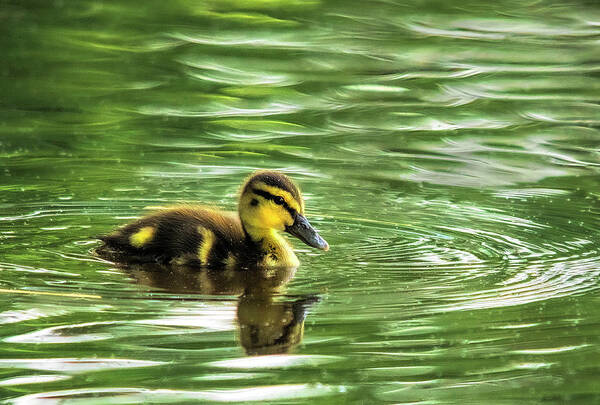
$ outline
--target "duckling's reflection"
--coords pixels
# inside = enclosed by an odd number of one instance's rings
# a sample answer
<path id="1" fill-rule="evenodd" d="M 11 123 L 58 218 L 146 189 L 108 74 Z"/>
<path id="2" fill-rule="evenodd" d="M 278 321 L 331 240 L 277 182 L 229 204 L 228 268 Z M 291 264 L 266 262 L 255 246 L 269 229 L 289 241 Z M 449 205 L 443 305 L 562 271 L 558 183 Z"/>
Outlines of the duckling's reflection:
<path id="1" fill-rule="evenodd" d="M 237 319 L 240 343 L 247 355 L 259 355 L 287 353 L 300 343 L 303 336 L 304 321 L 310 306 L 320 299 L 315 295 L 296 296 L 291 300 L 276 301 L 276 296 L 280 296 L 285 284 L 293 278 L 296 268 L 240 269 L 216 270 L 183 266 L 137 265 L 122 268 L 140 284 L 160 288 L 173 293 L 198 293 L 208 295 L 238 295 Z"/>

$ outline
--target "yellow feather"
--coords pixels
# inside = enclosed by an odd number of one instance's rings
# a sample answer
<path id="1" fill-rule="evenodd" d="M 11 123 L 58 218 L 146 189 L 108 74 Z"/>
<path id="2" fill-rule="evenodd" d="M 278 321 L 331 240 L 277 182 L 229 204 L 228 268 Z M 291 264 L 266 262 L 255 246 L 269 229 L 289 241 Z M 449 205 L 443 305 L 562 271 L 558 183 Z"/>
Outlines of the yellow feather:
<path id="1" fill-rule="evenodd" d="M 198 252 L 198 256 L 201 264 L 207 264 L 210 251 L 213 246 L 215 239 L 214 233 L 210 230 L 203 227 L 198 227 L 198 231 L 202 236 L 202 240 L 199 247 Z"/>
<path id="2" fill-rule="evenodd" d="M 132 246 L 139 248 L 151 241 L 154 236 L 155 231 L 155 227 L 142 227 L 139 231 L 135 233 L 130 236 L 129 240 Z"/>

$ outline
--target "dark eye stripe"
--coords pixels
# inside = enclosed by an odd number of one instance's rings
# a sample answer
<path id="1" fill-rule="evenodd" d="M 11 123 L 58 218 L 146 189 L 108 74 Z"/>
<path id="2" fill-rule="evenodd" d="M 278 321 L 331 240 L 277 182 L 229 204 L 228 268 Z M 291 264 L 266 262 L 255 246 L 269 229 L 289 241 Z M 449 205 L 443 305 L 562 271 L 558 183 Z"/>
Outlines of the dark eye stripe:
<path id="1" fill-rule="evenodd" d="M 266 191 L 258 189 L 253 188 L 252 191 L 256 194 L 263 197 L 268 200 L 274 200 L 274 199 L 279 196 L 276 196 Z M 289 206 L 285 200 L 284 201 L 282 205 L 290 214 L 293 218 L 295 215 L 295 210 Z"/>

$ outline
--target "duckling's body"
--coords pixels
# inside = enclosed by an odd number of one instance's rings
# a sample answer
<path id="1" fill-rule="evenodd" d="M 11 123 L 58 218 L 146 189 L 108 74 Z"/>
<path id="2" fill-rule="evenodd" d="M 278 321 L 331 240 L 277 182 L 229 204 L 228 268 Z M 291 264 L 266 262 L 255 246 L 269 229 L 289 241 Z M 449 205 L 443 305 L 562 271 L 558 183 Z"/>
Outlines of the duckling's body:
<path id="1" fill-rule="evenodd" d="M 304 204 L 297 186 L 285 175 L 270 171 L 262 171 L 252 175 L 242 187 L 237 215 L 196 206 L 181 206 L 163 210 L 140 219 L 100 239 L 105 243 L 97 251 L 102 256 L 118 261 L 171 263 L 212 267 L 245 267 L 250 266 L 273 267 L 295 267 L 300 264 L 290 245 L 277 231 L 287 231 L 314 247 L 327 250 L 329 246 L 310 225 L 303 215 Z"/>

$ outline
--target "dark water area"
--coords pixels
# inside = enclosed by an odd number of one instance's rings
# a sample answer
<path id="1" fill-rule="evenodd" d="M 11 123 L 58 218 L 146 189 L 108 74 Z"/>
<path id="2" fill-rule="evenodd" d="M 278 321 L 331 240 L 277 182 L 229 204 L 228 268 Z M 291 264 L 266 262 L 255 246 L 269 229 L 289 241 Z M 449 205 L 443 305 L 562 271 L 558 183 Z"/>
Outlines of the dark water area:
<path id="1" fill-rule="evenodd" d="M 81 0 L 77 1 L 0 1 L 0 399 L 9 404 L 235 403 L 398 404 L 590 404 L 600 402 L 600 105 L 600 8 L 595 1 L 379 1 L 259 0 L 139 2 Z M 291 238 L 301 263 L 299 269 L 250 275 L 233 283 L 220 274 L 188 269 L 124 268 L 90 254 L 99 243 L 95 238 L 156 208 L 193 201 L 235 211 L 238 187 L 256 169 L 277 169 L 298 181 L 304 193 L 307 217 L 331 246 L 330 252 L 316 251 Z M 241 294 L 245 286 L 264 282 L 270 283 L 261 296 Z"/>

